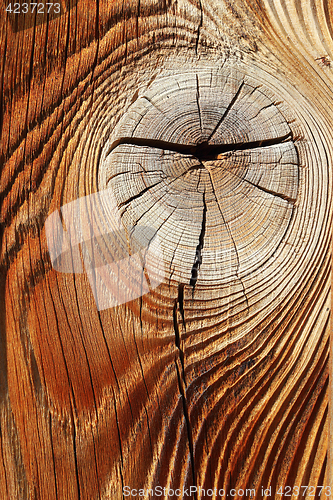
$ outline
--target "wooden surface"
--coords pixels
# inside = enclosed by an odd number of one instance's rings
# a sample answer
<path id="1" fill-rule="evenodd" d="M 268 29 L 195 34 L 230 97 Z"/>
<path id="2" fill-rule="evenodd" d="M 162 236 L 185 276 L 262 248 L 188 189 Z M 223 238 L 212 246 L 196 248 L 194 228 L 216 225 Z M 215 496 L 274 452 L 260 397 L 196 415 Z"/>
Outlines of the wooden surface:
<path id="1" fill-rule="evenodd" d="M 107 1 L 80 0 L 62 16 L 30 24 L 22 18 L 15 21 L 1 14 L 1 199 L 2 245 L 1 250 L 0 497 L 8 500 L 47 499 L 122 499 L 124 485 L 134 489 L 198 487 L 237 490 L 233 498 L 245 498 L 238 490 L 255 489 L 255 498 L 282 498 L 277 488 L 314 486 L 329 486 L 328 435 L 331 194 L 333 105 L 333 5 L 331 0 L 257 0 Z M 154 228 L 161 244 L 163 265 L 154 266 L 159 285 L 149 293 L 114 307 L 98 308 L 87 272 L 63 272 L 52 267 L 44 222 L 65 204 L 112 187 L 126 235 L 138 225 Z M 221 498 L 195 492 L 191 498 Z M 303 498 L 310 498 L 314 490 L 302 488 Z M 106 234 L 104 244 L 112 249 L 112 239 Z M 271 497 L 261 492 L 271 486 Z M 319 497 L 328 498 L 325 488 Z"/>

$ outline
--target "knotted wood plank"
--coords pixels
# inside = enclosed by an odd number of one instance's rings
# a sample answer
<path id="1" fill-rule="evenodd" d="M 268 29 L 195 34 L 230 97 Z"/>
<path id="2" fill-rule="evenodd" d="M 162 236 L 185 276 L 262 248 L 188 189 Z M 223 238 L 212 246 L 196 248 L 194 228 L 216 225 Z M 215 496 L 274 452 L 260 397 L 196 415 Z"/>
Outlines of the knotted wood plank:
<path id="1" fill-rule="evenodd" d="M 330 183 L 332 168 L 332 16 L 330 6 L 320 2 L 246 1 L 141 2 L 79 2 L 60 17 L 15 31 L 8 16 L 1 19 L 2 89 L 1 218 L 3 231 L 1 252 L 3 303 L 1 311 L 1 435 L 0 490 L 5 499 L 60 499 L 123 498 L 124 488 L 210 488 L 224 491 L 254 489 L 254 498 L 264 498 L 263 490 L 272 487 L 272 497 L 281 498 L 278 488 L 328 486 L 327 467 L 330 280 Z M 122 304 L 101 270 L 122 255 L 135 253 L 159 241 L 150 261 L 142 253 L 150 292 Z M 77 200 L 91 200 L 95 226 L 90 242 L 71 247 L 68 260 L 52 259 L 47 237 L 47 220 L 67 205 L 72 236 L 83 227 L 75 208 Z M 118 212 L 124 232 L 101 231 Z M 109 189 L 117 205 L 105 206 Z M 194 490 L 191 498 L 212 498 Z"/>

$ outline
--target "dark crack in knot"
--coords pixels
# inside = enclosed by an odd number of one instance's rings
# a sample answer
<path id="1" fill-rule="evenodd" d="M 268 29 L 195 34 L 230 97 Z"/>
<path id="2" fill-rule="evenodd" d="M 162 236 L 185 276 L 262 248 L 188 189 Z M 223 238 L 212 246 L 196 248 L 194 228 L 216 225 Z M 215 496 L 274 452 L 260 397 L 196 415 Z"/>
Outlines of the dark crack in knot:
<path id="1" fill-rule="evenodd" d="M 196 248 L 195 258 L 191 273 L 190 286 L 193 286 L 193 292 L 198 278 L 198 272 L 202 263 L 202 251 L 204 244 L 204 240 L 206 228 L 206 219 L 207 207 L 205 199 L 205 191 L 203 194 L 203 204 L 204 208 L 203 209 L 202 224 L 201 231 L 199 237 L 199 243 Z"/>
<path id="2" fill-rule="evenodd" d="M 219 159 L 219 155 L 229 152 L 250 149 L 254 149 L 276 145 L 289 141 L 293 141 L 292 131 L 282 136 L 269 139 L 245 142 L 226 144 L 210 144 L 207 140 L 194 145 L 188 145 L 170 142 L 158 139 L 151 139 L 135 137 L 123 137 L 116 140 L 112 143 L 108 151 L 107 155 L 111 154 L 114 149 L 121 145 L 131 145 L 141 147 L 148 147 L 171 151 L 186 155 L 195 157 L 200 161 L 209 161 Z"/>

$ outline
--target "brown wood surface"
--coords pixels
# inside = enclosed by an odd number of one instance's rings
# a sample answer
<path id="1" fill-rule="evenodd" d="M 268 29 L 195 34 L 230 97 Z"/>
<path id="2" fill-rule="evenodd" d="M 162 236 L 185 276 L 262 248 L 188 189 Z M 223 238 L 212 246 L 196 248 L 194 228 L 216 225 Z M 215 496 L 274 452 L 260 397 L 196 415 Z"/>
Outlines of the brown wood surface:
<path id="1" fill-rule="evenodd" d="M 122 499 L 124 485 L 133 488 L 180 488 L 255 489 L 255 498 L 283 498 L 277 488 L 314 486 L 317 497 L 327 498 L 328 474 L 328 402 L 330 283 L 330 204 L 333 139 L 333 5 L 331 0 L 140 0 L 132 1 L 80 0 L 58 18 L 15 18 L 1 13 L 1 247 L 0 497 L 9 500 L 67 500 Z M 157 269 L 159 286 L 127 303 L 99 310 L 86 272 L 60 272 L 51 263 L 44 222 L 64 204 L 112 187 L 126 232 L 140 224 L 156 229 L 163 249 L 163 266 Z M 299 490 L 309 500 L 314 489 Z M 222 498 L 198 493 L 191 498 Z M 168 498 L 154 493 L 145 498 Z M 271 486 L 271 497 L 261 493 Z M 104 243 L 111 248 L 112 242 L 107 235 Z M 247 497 L 236 491 L 234 499 Z"/>

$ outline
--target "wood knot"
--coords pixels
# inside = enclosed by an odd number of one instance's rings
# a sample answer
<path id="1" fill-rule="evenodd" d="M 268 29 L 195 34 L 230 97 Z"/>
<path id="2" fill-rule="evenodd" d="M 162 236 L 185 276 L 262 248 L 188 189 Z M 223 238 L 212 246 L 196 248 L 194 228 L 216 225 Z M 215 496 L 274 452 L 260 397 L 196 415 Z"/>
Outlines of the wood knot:
<path id="1" fill-rule="evenodd" d="M 218 72 L 198 70 L 179 75 L 161 77 L 134 100 L 115 128 L 104 148 L 99 174 L 100 189 L 113 188 L 124 225 L 130 229 L 139 224 L 154 226 L 162 243 L 169 279 L 195 287 L 200 284 L 205 287 L 234 282 L 245 292 L 242 277 L 248 275 L 274 257 L 275 252 L 283 240 L 292 218 L 298 187 L 298 155 L 291 129 L 274 99 L 266 89 L 249 78 L 226 70 Z"/>

